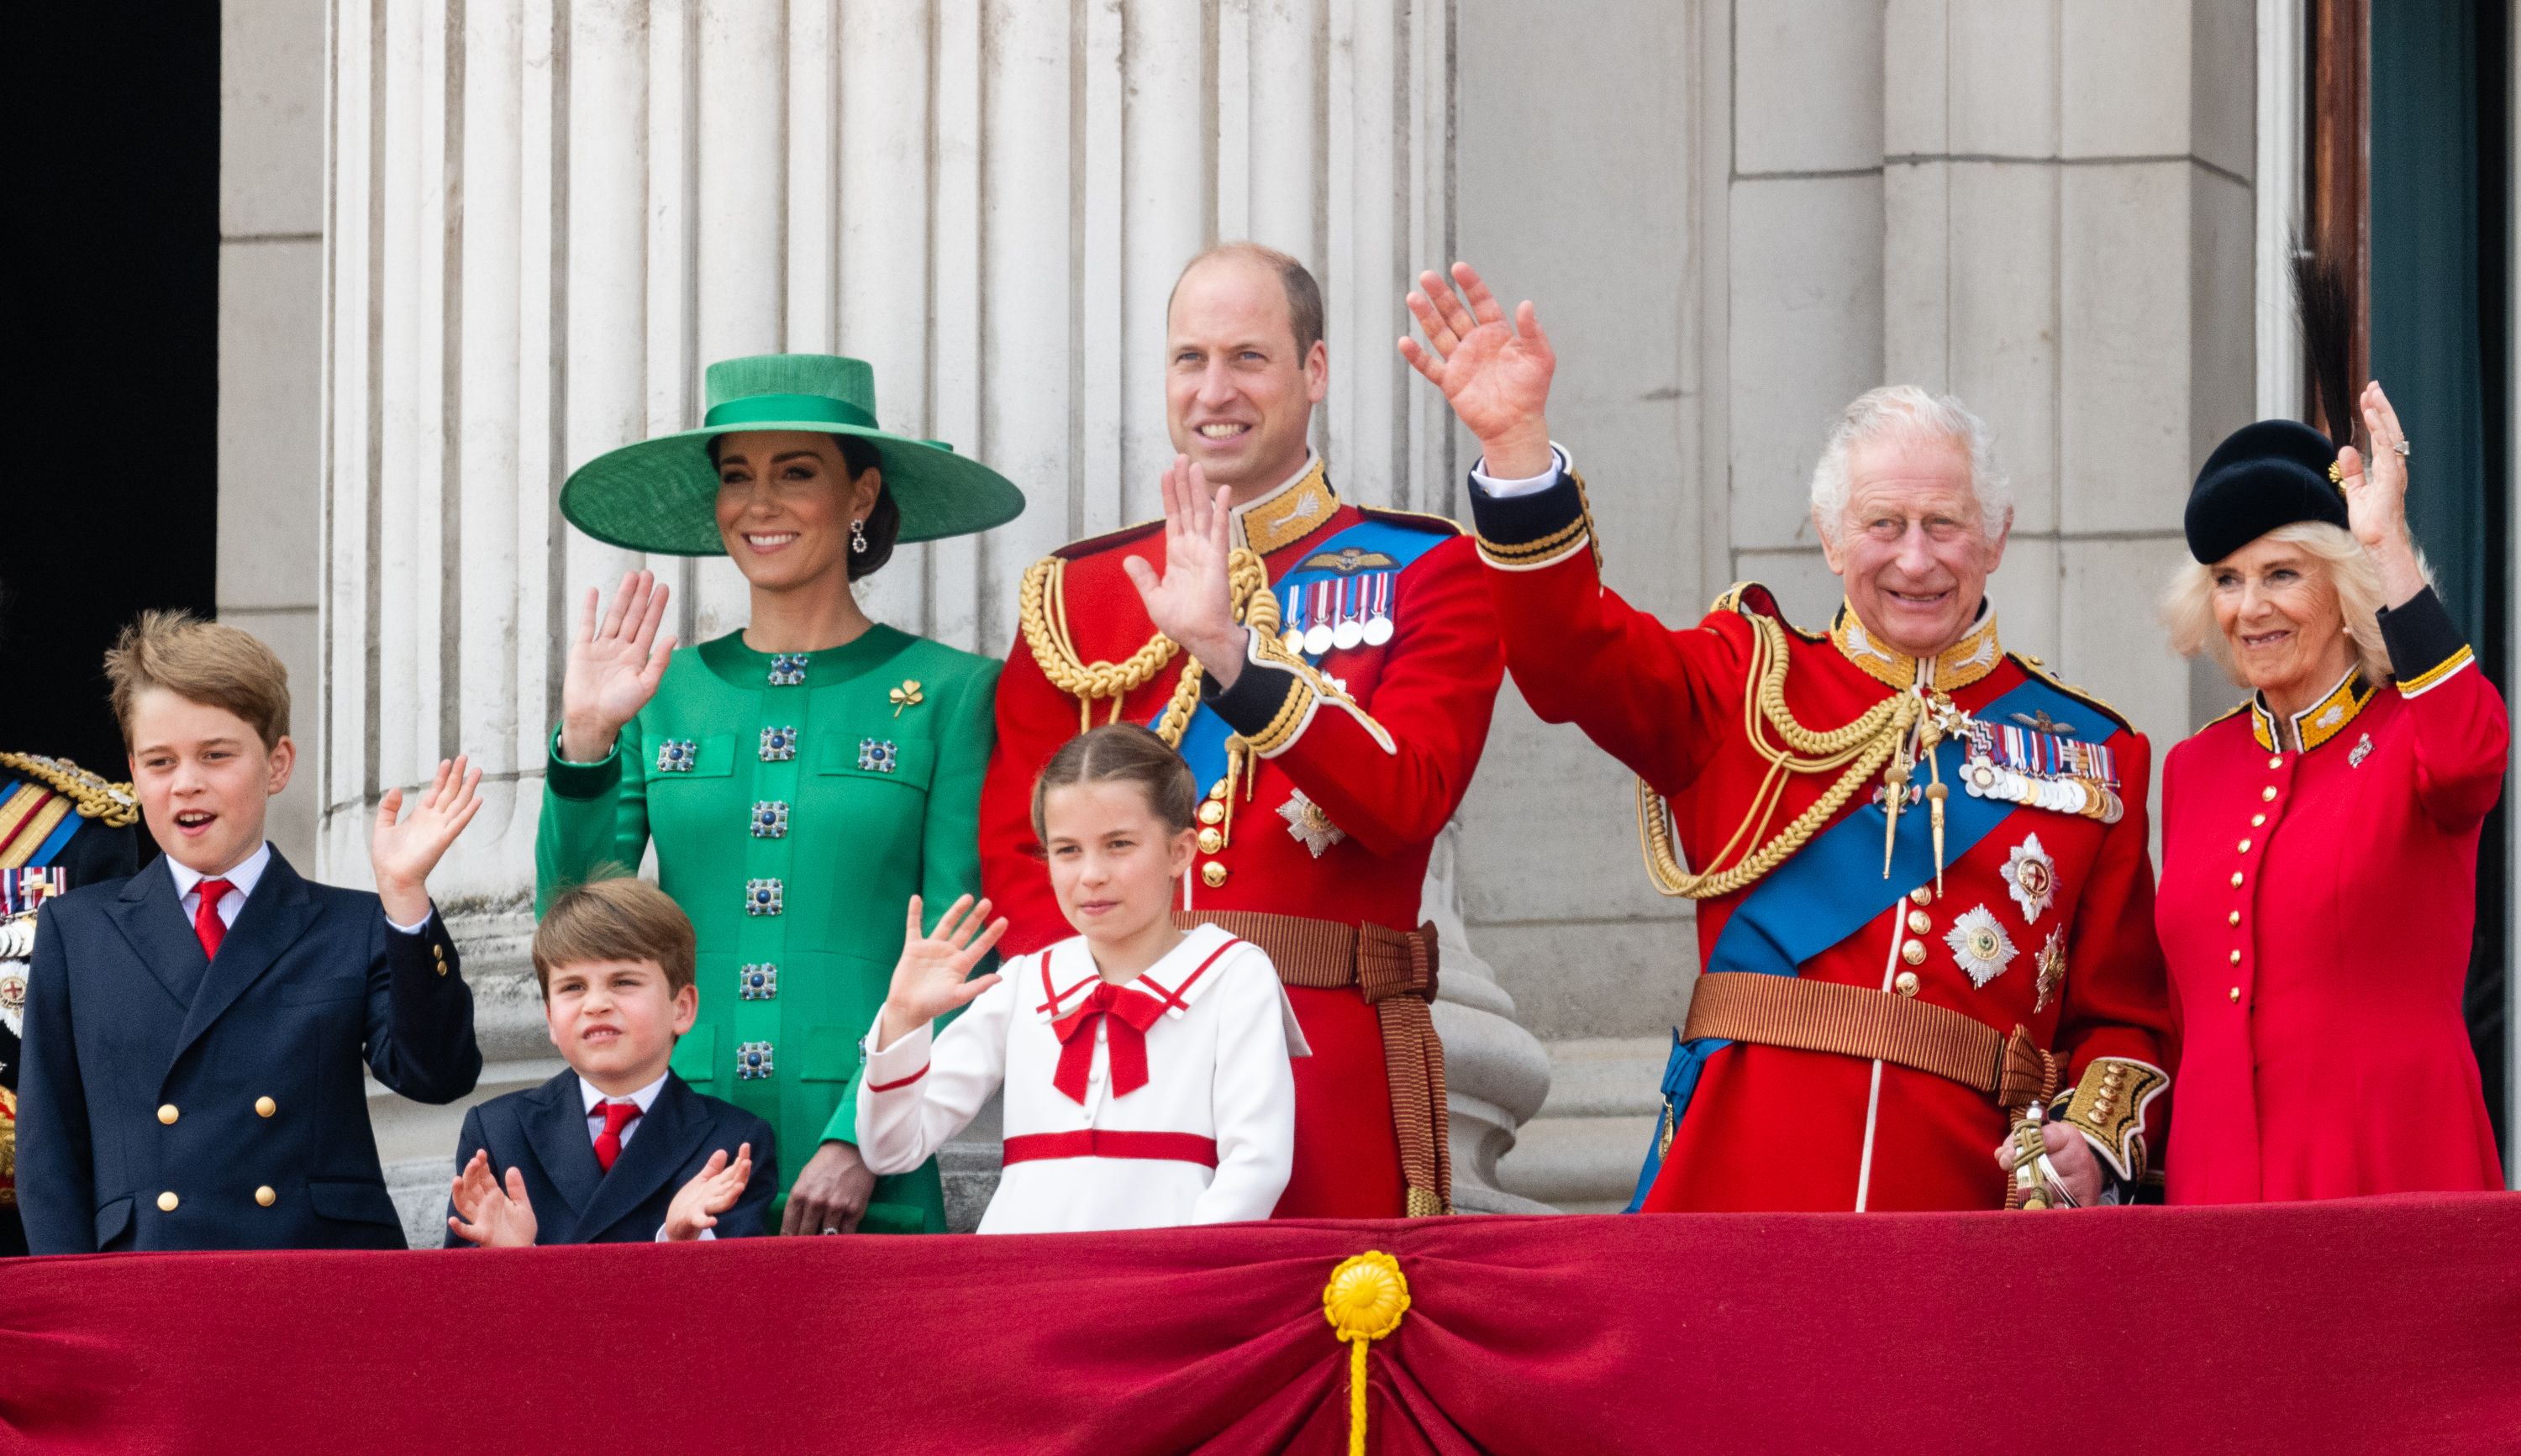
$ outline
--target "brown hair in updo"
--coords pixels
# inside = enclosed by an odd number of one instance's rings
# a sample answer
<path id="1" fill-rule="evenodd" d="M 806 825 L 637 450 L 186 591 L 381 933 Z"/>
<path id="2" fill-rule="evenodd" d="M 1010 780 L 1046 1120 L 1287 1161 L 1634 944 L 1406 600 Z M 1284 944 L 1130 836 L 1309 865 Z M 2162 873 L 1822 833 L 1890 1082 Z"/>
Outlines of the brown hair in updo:
<path id="1" fill-rule="evenodd" d="M 1044 805 L 1049 790 L 1076 785 L 1116 781 L 1135 783 L 1144 791 L 1151 808 L 1171 834 L 1193 827 L 1197 790 L 1190 766 L 1151 731 L 1135 723 L 1111 723 L 1089 729 L 1065 743 L 1037 777 L 1032 797 L 1031 818 L 1037 841 L 1046 836 Z"/>

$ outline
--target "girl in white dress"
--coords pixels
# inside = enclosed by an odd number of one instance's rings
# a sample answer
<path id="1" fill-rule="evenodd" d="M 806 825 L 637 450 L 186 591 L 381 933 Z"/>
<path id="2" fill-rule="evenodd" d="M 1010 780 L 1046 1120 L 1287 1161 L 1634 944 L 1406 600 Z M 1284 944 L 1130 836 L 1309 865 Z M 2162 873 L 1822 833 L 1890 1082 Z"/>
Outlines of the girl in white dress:
<path id="1" fill-rule="evenodd" d="M 1295 1097 L 1290 1056 L 1307 1054 L 1271 962 L 1260 949 L 1209 926 L 1177 930 L 1169 913 L 1195 854 L 1194 781 L 1186 763 L 1144 727 L 1115 723 L 1083 733 L 1056 753 L 1036 784 L 1032 816 L 1062 911 L 1081 933 L 977 978 L 969 974 L 1007 927 L 965 895 L 925 934 L 919 899 L 910 900 L 904 949 L 886 1003 L 868 1036 L 857 1126 L 860 1153 L 879 1175 L 917 1166 L 963 1127 L 1003 1084 L 1004 1174 L 978 1230 L 983 1233 L 1107 1230 L 1267 1218 L 1292 1169 Z M 956 1007 L 968 1008 L 940 1034 L 931 1024 Z"/>

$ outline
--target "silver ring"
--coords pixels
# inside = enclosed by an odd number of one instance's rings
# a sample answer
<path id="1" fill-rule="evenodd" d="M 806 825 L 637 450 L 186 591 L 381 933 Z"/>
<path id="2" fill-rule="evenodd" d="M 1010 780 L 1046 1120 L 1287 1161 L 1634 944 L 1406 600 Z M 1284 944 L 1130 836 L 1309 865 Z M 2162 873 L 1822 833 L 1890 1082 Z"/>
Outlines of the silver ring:
<path id="1" fill-rule="evenodd" d="M 838 1235 L 841 1231 L 837 1226 L 825 1226 L 820 1231 L 820 1235 Z"/>
<path id="2" fill-rule="evenodd" d="M 2404 459 L 2411 457 L 2412 451 L 2411 443 L 2404 438 L 2393 443 L 2391 447 L 2396 453 Z"/>

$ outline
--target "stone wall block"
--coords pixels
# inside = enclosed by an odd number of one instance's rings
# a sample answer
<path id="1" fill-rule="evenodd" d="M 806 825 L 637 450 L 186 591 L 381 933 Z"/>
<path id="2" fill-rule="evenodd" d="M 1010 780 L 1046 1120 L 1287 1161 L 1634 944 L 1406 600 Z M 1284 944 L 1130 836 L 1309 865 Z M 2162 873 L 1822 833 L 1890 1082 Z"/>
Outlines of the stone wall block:
<path id="1" fill-rule="evenodd" d="M 1888 0 L 1883 9 L 1884 150 L 1891 157 L 1940 156 L 1949 150 L 1950 88 L 1948 32 L 1949 0 Z"/>
<path id="2" fill-rule="evenodd" d="M 1739 174 L 1855 170 L 1880 165 L 1884 148 L 1884 12 L 1877 6 L 1849 6 L 1838 0 L 1766 0 L 1761 5 L 1735 8 L 1734 66 L 1736 94 L 1734 166 Z"/>
<path id="3" fill-rule="evenodd" d="M 2177 156 L 2190 149 L 2191 12 L 2222 8 L 2247 13 L 2249 7 L 2234 0 L 2063 0 L 2059 8 L 2063 52 L 2060 155 L 2069 158 Z M 2237 75 L 2245 92 L 2251 70 L 2247 55 L 2238 59 Z"/>
<path id="4" fill-rule="evenodd" d="M 1952 163 L 1937 158 L 1886 163 L 1884 178 L 1884 378 L 1941 391 L 1949 388 L 1952 314 Z"/>
<path id="5" fill-rule="evenodd" d="M 1883 357 L 1883 182 L 1879 175 L 1740 181 L 1731 188 L 1731 369 L 1738 384 L 1730 397 L 1732 538 L 1736 548 L 1785 548 L 1814 544 L 1808 514 L 1810 476 L 1830 424 L 1849 400 L 1881 381 Z"/>
<path id="6" fill-rule="evenodd" d="M 2192 328 L 2187 269 L 2180 262 L 2191 250 L 2189 162 L 2070 166 L 2061 170 L 2061 358 L 2059 387 L 2062 527 L 2069 533 L 2176 531 L 2184 506 L 2193 464 L 2190 385 Z"/>
<path id="7" fill-rule="evenodd" d="M 2015 0 L 1949 0 L 1948 18 L 1949 132 L 1947 145 L 1950 155 L 2049 159 L 2057 155 L 2059 132 L 2059 24 L 2053 6 Z"/>
<path id="8" fill-rule="evenodd" d="M 322 231 L 325 205 L 325 164 L 326 0 L 225 0 L 221 3 L 219 227 L 223 238 L 287 236 L 311 239 Z"/>
<path id="9" fill-rule="evenodd" d="M 2059 169 L 2052 166 L 1963 161 L 1952 163 L 1949 206 L 1950 298 L 1948 387 L 1993 426 L 1999 464 L 2011 480 L 2016 500 L 2015 530 L 2034 534 L 2056 529 L 2056 448 L 2059 402 L 2057 320 Z"/>

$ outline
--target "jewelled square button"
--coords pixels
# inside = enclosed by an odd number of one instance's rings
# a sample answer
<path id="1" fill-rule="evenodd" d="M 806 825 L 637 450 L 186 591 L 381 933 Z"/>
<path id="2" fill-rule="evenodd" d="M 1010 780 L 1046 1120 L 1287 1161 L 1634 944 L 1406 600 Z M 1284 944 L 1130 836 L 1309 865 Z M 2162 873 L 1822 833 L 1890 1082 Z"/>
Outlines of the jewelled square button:
<path id="1" fill-rule="evenodd" d="M 774 800 L 756 801 L 752 809 L 750 832 L 755 839 L 782 839 L 788 834 L 789 806 L 786 801 Z"/>
<path id="2" fill-rule="evenodd" d="M 778 969 L 774 963 L 747 963 L 739 967 L 739 995 L 741 1000 L 756 1001 L 776 999 Z"/>
<path id="3" fill-rule="evenodd" d="M 697 741 L 685 739 L 666 739 L 661 743 L 656 761 L 657 772 L 691 772 L 697 761 Z"/>
<path id="4" fill-rule="evenodd" d="M 783 882 L 775 877 L 748 880 L 746 894 L 746 911 L 749 915 L 769 916 L 784 913 Z"/>
<path id="5" fill-rule="evenodd" d="M 805 679 L 809 654 L 775 654 L 768 671 L 768 683 L 772 686 L 793 686 L 802 684 Z"/>
<path id="6" fill-rule="evenodd" d="M 771 762 L 789 761 L 797 756 L 799 739 L 798 730 L 793 726 L 761 728 L 759 736 L 758 756 L 760 761 Z"/>
<path id="7" fill-rule="evenodd" d="M 739 1079 L 767 1079 L 774 1075 L 773 1044 L 767 1040 L 740 1042 L 737 1049 L 737 1075 Z"/>
<path id="8" fill-rule="evenodd" d="M 897 764 L 897 748 L 893 740 L 862 739 L 858 751 L 857 766 L 860 770 L 889 774 L 894 772 Z"/>

